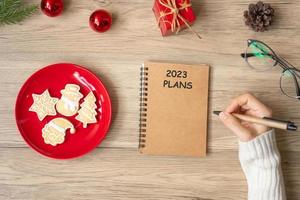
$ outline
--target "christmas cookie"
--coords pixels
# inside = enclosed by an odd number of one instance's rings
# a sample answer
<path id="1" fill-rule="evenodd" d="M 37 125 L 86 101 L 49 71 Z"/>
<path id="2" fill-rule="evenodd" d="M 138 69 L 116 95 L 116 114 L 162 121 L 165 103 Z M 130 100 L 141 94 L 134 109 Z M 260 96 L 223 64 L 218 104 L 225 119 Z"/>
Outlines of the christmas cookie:
<path id="1" fill-rule="evenodd" d="M 42 130 L 42 137 L 44 138 L 44 142 L 53 146 L 55 146 L 58 144 L 62 144 L 65 140 L 65 133 L 67 129 L 70 129 L 70 133 L 75 133 L 75 129 L 72 123 L 69 121 L 63 118 L 55 118 L 45 125 L 43 129 Z"/>
<path id="2" fill-rule="evenodd" d="M 96 111 L 97 105 L 95 104 L 96 100 L 96 98 L 93 93 L 94 92 L 90 92 L 84 99 L 84 101 L 80 106 L 80 111 L 79 109 L 78 114 L 76 117 L 77 120 L 83 123 L 83 127 L 86 128 L 88 123 L 96 123 L 97 121 L 96 117 L 97 113 Z"/>
<path id="3" fill-rule="evenodd" d="M 79 92 L 80 88 L 78 85 L 74 84 L 67 84 L 63 90 L 61 90 L 61 93 L 62 95 L 60 99 L 56 105 L 56 108 L 59 113 L 65 116 L 72 116 L 76 114 L 78 110 L 79 106 L 79 100 L 84 96 Z"/>
<path id="4" fill-rule="evenodd" d="M 33 100 L 34 101 L 30 108 L 29 107 L 29 111 L 36 112 L 39 119 L 41 122 L 47 115 L 52 116 L 56 115 L 55 105 L 58 101 L 58 98 L 54 98 L 50 96 L 48 89 L 41 94 L 40 95 L 36 94 L 32 94 Z"/>

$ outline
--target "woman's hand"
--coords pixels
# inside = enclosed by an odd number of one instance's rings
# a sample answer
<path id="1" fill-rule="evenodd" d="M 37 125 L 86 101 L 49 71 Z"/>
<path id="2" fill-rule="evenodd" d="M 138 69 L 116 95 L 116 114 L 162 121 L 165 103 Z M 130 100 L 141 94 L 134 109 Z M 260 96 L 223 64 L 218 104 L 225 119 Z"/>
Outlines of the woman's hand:
<path id="1" fill-rule="evenodd" d="M 272 110 L 259 101 L 256 97 L 251 94 L 247 93 L 238 97 L 234 99 L 224 112 L 221 112 L 219 116 L 224 125 L 230 129 L 239 137 L 240 141 L 246 142 L 252 140 L 257 136 L 271 129 L 266 126 L 252 123 L 248 122 L 241 121 L 230 114 L 233 113 L 238 113 L 258 117 L 262 118 L 263 117 L 272 117 Z"/>

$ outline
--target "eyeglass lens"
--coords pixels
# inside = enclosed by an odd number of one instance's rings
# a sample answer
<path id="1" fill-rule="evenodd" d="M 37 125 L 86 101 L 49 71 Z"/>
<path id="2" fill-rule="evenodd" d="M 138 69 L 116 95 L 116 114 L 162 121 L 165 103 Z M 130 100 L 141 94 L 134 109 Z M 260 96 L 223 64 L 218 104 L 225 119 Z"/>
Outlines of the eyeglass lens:
<path id="1" fill-rule="evenodd" d="M 246 59 L 249 65 L 253 68 L 260 71 L 264 71 L 269 69 L 276 65 L 276 60 L 272 58 L 274 57 L 273 53 L 271 49 L 265 45 L 259 42 L 255 41 L 254 41 L 250 43 L 246 51 L 246 55 L 247 55 Z"/>
<path id="2" fill-rule="evenodd" d="M 300 92 L 298 86 L 300 82 L 299 77 L 295 75 L 298 72 L 293 69 L 286 69 L 282 74 L 280 80 L 280 87 L 282 92 L 287 96 L 294 98 L 300 98 L 299 93 Z"/>

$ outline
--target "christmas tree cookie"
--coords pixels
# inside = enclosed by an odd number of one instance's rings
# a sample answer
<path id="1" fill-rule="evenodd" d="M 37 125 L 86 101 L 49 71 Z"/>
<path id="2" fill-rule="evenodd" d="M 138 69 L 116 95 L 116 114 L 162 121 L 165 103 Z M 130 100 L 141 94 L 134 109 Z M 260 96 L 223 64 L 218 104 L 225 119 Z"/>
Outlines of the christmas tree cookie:
<path id="1" fill-rule="evenodd" d="M 76 117 L 77 120 L 83 123 L 83 127 L 86 128 L 88 124 L 92 123 L 96 123 L 97 121 L 96 117 L 97 113 L 96 111 L 97 105 L 95 104 L 96 100 L 96 98 L 93 93 L 94 92 L 90 92 L 84 99 L 84 101 L 80 106 L 80 111 L 79 109 L 78 114 Z"/>
<path id="2" fill-rule="evenodd" d="M 74 84 L 67 84 L 63 90 L 61 90 L 61 93 L 62 95 L 60 99 L 56 105 L 56 108 L 59 113 L 65 116 L 72 116 L 76 114 L 78 110 L 79 106 L 79 100 L 84 96 L 79 92 L 80 88 L 78 85 Z"/>
<path id="3" fill-rule="evenodd" d="M 40 95 L 36 94 L 32 94 L 33 99 L 34 101 L 30 108 L 29 107 L 29 111 L 36 112 L 37 115 L 39 120 L 41 121 L 47 116 L 52 116 L 56 115 L 55 105 L 58 101 L 58 98 L 54 98 L 50 96 L 48 89 L 41 94 Z"/>
<path id="4" fill-rule="evenodd" d="M 43 129 L 42 130 L 42 137 L 44 138 L 44 142 L 53 146 L 55 146 L 58 144 L 62 144 L 65 140 L 65 133 L 67 129 L 70 129 L 70 133 L 75 133 L 75 129 L 72 123 L 66 119 L 62 118 L 55 118 L 45 125 Z"/>

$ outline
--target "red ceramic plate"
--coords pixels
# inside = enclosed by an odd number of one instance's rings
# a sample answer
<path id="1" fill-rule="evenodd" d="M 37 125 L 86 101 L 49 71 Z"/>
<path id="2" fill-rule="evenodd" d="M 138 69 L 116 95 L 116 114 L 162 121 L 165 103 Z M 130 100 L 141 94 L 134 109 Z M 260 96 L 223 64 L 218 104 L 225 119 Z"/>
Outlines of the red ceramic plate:
<path id="1" fill-rule="evenodd" d="M 23 85 L 18 95 L 15 108 L 15 112 L 16 122 L 20 132 L 26 142 L 35 150 L 43 155 L 53 158 L 62 159 L 66 159 L 73 158 L 84 155 L 99 145 L 104 138 L 109 128 L 111 120 L 111 102 L 107 91 L 101 81 L 91 72 L 84 68 L 74 64 L 61 63 L 48 66 L 34 73 Z M 66 117 L 59 114 L 55 116 L 46 116 L 41 122 L 38 118 L 36 113 L 29 111 L 29 109 L 33 102 L 32 94 L 41 94 L 48 88 L 51 97 L 61 98 L 60 90 L 64 89 L 66 84 L 76 84 L 80 86 L 80 92 L 85 96 L 80 100 L 80 104 L 84 98 L 91 90 L 96 97 L 97 113 L 97 123 L 89 124 L 87 128 L 83 128 L 82 123 L 75 119 L 75 115 L 70 117 Z M 48 122 L 57 117 L 62 117 L 69 120 L 74 126 L 76 130 L 75 134 L 71 134 L 67 129 L 64 143 L 53 146 L 45 143 L 42 134 L 42 129 Z"/>

